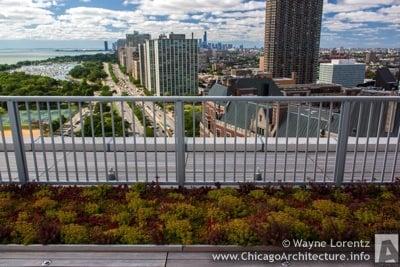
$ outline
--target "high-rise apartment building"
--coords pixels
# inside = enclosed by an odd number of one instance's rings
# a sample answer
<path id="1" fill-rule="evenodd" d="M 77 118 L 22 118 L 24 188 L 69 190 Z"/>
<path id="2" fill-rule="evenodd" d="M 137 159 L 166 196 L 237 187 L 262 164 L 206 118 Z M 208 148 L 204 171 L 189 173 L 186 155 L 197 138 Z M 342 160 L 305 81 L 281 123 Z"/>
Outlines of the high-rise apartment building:
<path id="1" fill-rule="evenodd" d="M 146 40 L 150 40 L 151 39 L 151 35 L 149 34 L 140 34 L 140 33 L 136 31 L 135 30 L 133 34 L 126 34 L 126 46 L 130 47 L 137 48 L 139 44 L 143 44 Z"/>
<path id="2" fill-rule="evenodd" d="M 139 46 L 140 58 L 144 63 L 141 67 L 141 83 L 149 90 L 158 95 L 192 95 L 197 93 L 198 89 L 198 43 L 197 39 L 186 39 L 185 34 L 175 34 L 171 33 L 168 38 L 164 35 L 160 35 L 159 39 L 147 40 L 144 45 Z"/>
<path id="3" fill-rule="evenodd" d="M 319 77 L 319 82 L 324 83 L 331 83 L 341 85 L 345 87 L 354 87 L 360 84 L 364 83 L 365 76 L 366 64 L 358 63 L 354 60 L 346 60 L 342 59 L 340 60 L 332 60 L 331 63 L 324 63 L 320 64 Z"/>
<path id="4" fill-rule="evenodd" d="M 135 61 L 139 59 L 139 56 L 138 47 L 131 47 L 127 46 L 126 48 L 125 46 L 126 56 L 126 71 L 128 74 L 132 74 L 134 62 Z"/>
<path id="5" fill-rule="evenodd" d="M 127 73 L 133 75 L 134 66 L 135 62 L 139 60 L 139 45 L 144 44 L 146 40 L 150 40 L 152 35 L 148 34 L 140 34 L 140 33 L 136 31 L 135 30 L 133 34 L 127 34 L 126 37 L 123 48 L 119 54 L 119 63 L 126 68 Z"/>
<path id="6" fill-rule="evenodd" d="M 108 51 L 109 50 L 108 45 L 108 41 L 104 41 L 104 51 Z"/>
<path id="7" fill-rule="evenodd" d="M 317 77 L 318 60 L 320 43 L 321 26 L 323 6 L 323 0 L 266 0 L 266 7 L 265 40 L 265 71 L 270 73 L 274 77 L 290 77 L 293 71 L 297 73 L 297 82 L 302 84 L 315 82 Z"/>

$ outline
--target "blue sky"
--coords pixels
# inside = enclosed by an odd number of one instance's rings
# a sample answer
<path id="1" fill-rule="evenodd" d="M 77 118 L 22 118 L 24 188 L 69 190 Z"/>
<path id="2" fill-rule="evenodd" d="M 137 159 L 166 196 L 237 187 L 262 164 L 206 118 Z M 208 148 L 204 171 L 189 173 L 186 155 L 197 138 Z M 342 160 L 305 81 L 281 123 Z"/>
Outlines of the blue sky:
<path id="1" fill-rule="evenodd" d="M 255 0 L 0 0 L 0 48 L 6 48 L 15 46 L 26 47 L 55 47 L 98 48 L 102 47 L 102 40 L 113 40 L 123 37 L 125 33 L 134 31 L 149 32 L 155 37 L 162 33 L 167 33 L 172 31 L 189 34 L 193 31 L 199 39 L 205 29 L 209 32 L 209 40 L 227 42 L 249 46 L 262 46 L 263 40 L 265 9 L 265 1 Z M 321 41 L 321 47 L 400 47 L 400 0 L 325 0 Z"/>

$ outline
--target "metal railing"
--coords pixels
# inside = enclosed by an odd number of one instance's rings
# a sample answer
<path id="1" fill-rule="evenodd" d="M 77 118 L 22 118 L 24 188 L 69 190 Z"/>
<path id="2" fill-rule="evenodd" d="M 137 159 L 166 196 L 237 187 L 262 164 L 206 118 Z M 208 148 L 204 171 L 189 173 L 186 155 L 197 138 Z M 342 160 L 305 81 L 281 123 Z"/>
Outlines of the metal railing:
<path id="1" fill-rule="evenodd" d="M 397 165 L 399 151 L 400 97 L 0 97 L 0 106 L 3 113 L 0 117 L 0 183 L 21 183 L 32 182 L 58 184 L 95 184 L 99 183 L 122 184 L 141 182 L 154 182 L 171 185 L 189 185 L 236 184 L 242 182 L 262 184 L 296 184 L 319 183 L 340 185 L 346 183 L 368 182 L 379 183 L 394 183 L 400 175 L 400 169 Z"/>

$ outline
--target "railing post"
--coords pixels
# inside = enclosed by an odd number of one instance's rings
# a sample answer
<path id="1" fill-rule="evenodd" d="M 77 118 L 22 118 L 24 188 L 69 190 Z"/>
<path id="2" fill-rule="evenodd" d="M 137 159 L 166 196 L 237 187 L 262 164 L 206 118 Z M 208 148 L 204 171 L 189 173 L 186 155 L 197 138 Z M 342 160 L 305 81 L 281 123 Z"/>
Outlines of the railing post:
<path id="1" fill-rule="evenodd" d="M 17 102 L 12 101 L 8 101 L 7 103 L 8 115 L 10 120 L 10 124 L 13 142 L 14 152 L 15 153 L 16 165 L 18 173 L 18 178 L 21 184 L 25 183 L 29 181 L 29 177 L 25 152 L 24 143 L 21 126 L 20 120 L 19 118 Z"/>
<path id="2" fill-rule="evenodd" d="M 176 161 L 176 169 L 177 181 L 179 186 L 184 186 L 185 182 L 185 138 L 184 115 L 184 107 L 182 101 L 176 101 L 175 104 L 175 139 Z"/>
<path id="3" fill-rule="evenodd" d="M 339 187 L 343 184 L 344 175 L 346 160 L 347 153 L 348 141 L 350 130 L 351 102 L 347 101 L 342 103 L 340 118 L 340 124 L 339 128 L 340 132 L 338 134 L 336 158 L 335 171 L 334 178 L 337 186 Z"/>

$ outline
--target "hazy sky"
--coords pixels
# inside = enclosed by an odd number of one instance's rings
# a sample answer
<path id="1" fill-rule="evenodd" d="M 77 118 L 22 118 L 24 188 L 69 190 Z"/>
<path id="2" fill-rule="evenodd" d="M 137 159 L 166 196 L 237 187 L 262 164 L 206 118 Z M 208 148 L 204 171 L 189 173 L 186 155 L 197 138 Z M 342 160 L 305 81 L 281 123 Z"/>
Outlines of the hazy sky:
<path id="1" fill-rule="evenodd" d="M 149 32 L 155 37 L 160 33 L 177 32 L 189 33 L 194 32 L 197 38 L 201 38 L 203 31 L 208 30 L 210 41 L 220 41 L 238 44 L 243 43 L 247 46 L 262 45 L 264 37 L 265 1 L 255 0 L 0 0 L 0 48 L 6 48 L 15 46 L 30 47 L 102 47 L 102 42 L 93 40 L 113 40 L 124 37 L 125 33 L 134 31 Z M 321 47 L 400 47 L 400 0 L 325 0 Z M 61 42 L 57 40 L 82 40 L 78 42 L 72 41 L 66 42 Z"/>

